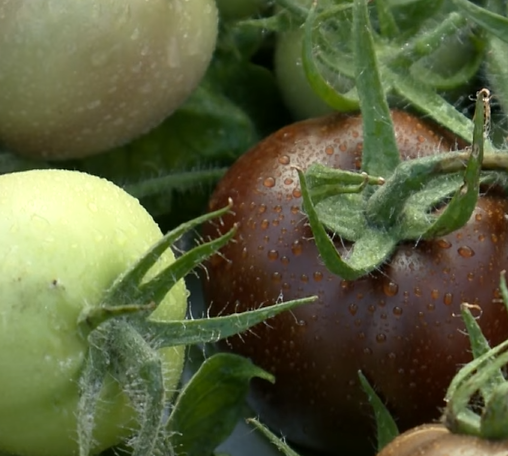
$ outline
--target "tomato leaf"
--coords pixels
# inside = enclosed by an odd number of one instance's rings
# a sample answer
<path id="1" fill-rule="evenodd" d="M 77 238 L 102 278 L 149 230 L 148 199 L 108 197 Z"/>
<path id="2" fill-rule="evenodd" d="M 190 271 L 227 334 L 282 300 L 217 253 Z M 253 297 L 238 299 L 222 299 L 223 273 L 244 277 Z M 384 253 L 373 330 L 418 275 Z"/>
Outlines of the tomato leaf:
<path id="1" fill-rule="evenodd" d="M 368 13 L 366 0 L 355 0 L 353 4 L 353 47 L 355 59 L 355 78 L 360 101 L 360 106 L 363 116 L 363 126 L 364 142 L 362 156 L 362 170 L 369 174 L 388 178 L 399 163 L 400 159 L 399 151 L 397 146 L 388 104 L 385 95 L 387 87 L 383 86 L 376 55 Z"/>
<path id="2" fill-rule="evenodd" d="M 204 456 L 210 454 L 232 431 L 241 417 L 245 399 L 249 389 L 250 380 L 255 377 L 261 378 L 273 382 L 273 376 L 255 366 L 247 359 L 236 355 L 221 353 L 213 356 L 205 361 L 180 394 L 171 413 L 166 429 L 171 436 L 171 442 L 176 455 L 195 456 Z"/>
<path id="3" fill-rule="evenodd" d="M 395 422 L 390 413 L 382 401 L 361 371 L 358 372 L 358 373 L 361 386 L 367 395 L 368 396 L 368 400 L 374 411 L 376 424 L 377 436 L 377 448 L 379 452 L 382 449 L 396 437 L 399 435 L 399 431 Z"/>

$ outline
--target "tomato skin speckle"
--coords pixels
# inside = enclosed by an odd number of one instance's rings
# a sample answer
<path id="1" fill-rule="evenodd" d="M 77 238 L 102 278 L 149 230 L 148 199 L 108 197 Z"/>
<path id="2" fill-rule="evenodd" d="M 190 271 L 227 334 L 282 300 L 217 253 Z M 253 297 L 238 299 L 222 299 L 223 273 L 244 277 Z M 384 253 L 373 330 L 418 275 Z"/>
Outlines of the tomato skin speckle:
<path id="1" fill-rule="evenodd" d="M 264 140 L 239 159 L 219 184 L 210 201 L 210 210 L 223 207 L 230 196 L 234 202 L 233 213 L 224 217 L 221 224 L 209 224 L 204 227 L 205 237 L 215 237 L 239 222 L 239 228 L 235 241 L 223 248 L 220 255 L 206 265 L 207 275 L 203 282 L 206 301 L 211 315 L 225 314 L 312 295 L 318 295 L 317 302 L 280 315 L 240 337 L 229 338 L 220 348 L 245 355 L 277 377 L 274 385 L 258 380 L 253 382 L 250 402 L 263 422 L 295 443 L 334 455 L 338 448 L 358 454 L 363 450 L 371 453 L 375 439 L 372 411 L 358 382 L 357 372 L 361 369 L 388 405 L 402 430 L 439 418 L 446 387 L 459 366 L 471 359 L 469 342 L 460 316 L 460 303 L 465 301 L 483 308 L 479 323 L 491 344 L 502 342 L 508 333 L 508 320 L 503 307 L 496 297 L 501 270 L 508 268 L 507 200 L 493 193 L 483 194 L 468 224 L 460 230 L 435 240 L 400 245 L 390 262 L 374 273 L 355 281 L 345 281 L 327 271 L 319 257 L 310 229 L 302 212 L 293 209 L 301 206 L 301 194 L 294 166 L 305 169 L 313 162 L 353 170 L 360 165 L 363 140 L 361 117 L 336 114 L 287 126 Z M 407 159 L 457 148 L 456 137 L 404 112 L 394 111 L 392 116 L 401 156 Z M 282 208 L 268 226 L 261 226 L 268 213 L 258 214 L 261 206 Z M 275 185 L 269 188 L 262 184 L 269 176 L 277 176 Z M 332 155 L 326 152 L 329 144 L 337 144 Z M 287 166 L 281 158 L 292 157 Z M 344 252 L 344 247 L 337 242 L 338 251 Z M 366 436 L 360 443 L 357 438 L 359 434 Z"/>

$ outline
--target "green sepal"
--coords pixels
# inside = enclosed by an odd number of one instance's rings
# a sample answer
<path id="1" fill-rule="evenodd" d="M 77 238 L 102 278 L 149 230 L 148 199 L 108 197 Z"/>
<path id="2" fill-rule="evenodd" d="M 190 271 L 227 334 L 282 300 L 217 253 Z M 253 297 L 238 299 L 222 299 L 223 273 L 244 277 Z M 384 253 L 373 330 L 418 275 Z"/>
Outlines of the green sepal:
<path id="1" fill-rule="evenodd" d="M 354 280 L 366 274 L 376 267 L 382 264 L 396 248 L 397 240 L 390 233 L 365 225 L 363 234 L 357 239 L 347 260 L 342 258 L 329 236 L 320 220 L 309 194 L 304 173 L 298 169 L 303 202 L 303 208 L 307 216 L 314 236 L 314 240 L 319 251 L 321 259 L 329 271 L 341 277 L 346 280 Z"/>
<path id="2" fill-rule="evenodd" d="M 359 95 L 363 124 L 363 135 L 364 139 L 362 155 L 362 170 L 370 175 L 382 177 L 388 179 L 401 160 L 395 137 L 390 111 L 386 98 L 386 92 L 391 88 L 383 85 L 378 63 L 369 18 L 366 0 L 354 0 L 353 7 L 353 50 L 355 58 L 355 73 L 356 87 Z"/>
<path id="3" fill-rule="evenodd" d="M 375 418 L 377 435 L 377 450 L 380 451 L 396 437 L 399 435 L 399 431 L 394 419 L 393 418 L 385 405 L 377 394 L 361 371 L 358 372 L 360 383 L 368 398 L 369 403 L 373 409 Z"/>
<path id="4" fill-rule="evenodd" d="M 434 89 L 413 78 L 406 72 L 399 72 L 386 67 L 383 70 L 383 75 L 385 79 L 389 80 L 395 92 L 408 101 L 418 110 L 431 118 L 451 131 L 467 141 L 472 141 L 472 137 L 473 125 L 472 121 L 459 111 L 442 97 L 436 93 Z"/>
<path id="5" fill-rule="evenodd" d="M 219 444 L 228 437 L 241 417 L 245 399 L 248 393 L 250 380 L 255 377 L 264 379 L 273 383 L 274 377 L 245 358 L 234 354 L 219 353 L 206 360 L 180 393 L 168 420 L 167 428 L 175 455 L 182 456 L 206 456 L 212 453 Z"/>
<path id="6" fill-rule="evenodd" d="M 482 438 L 496 440 L 504 440 L 508 438 L 508 383 L 504 381 L 504 382 L 497 385 L 486 402 L 484 412 L 481 416 L 480 427 Z"/>
<path id="7" fill-rule="evenodd" d="M 434 222 L 422 235 L 422 239 L 429 239 L 443 236 L 459 229 L 467 223 L 476 207 L 479 194 L 480 181 L 484 152 L 484 137 L 485 133 L 484 108 L 485 108 L 483 98 L 478 95 L 476 103 L 474 123 L 473 142 L 471 151 L 464 174 L 463 183 L 457 190 L 443 211 Z"/>
<path id="8" fill-rule="evenodd" d="M 461 11 L 466 17 L 497 37 L 508 43 L 508 18 L 484 8 L 466 0 L 451 0 Z"/>
<path id="9" fill-rule="evenodd" d="M 218 248 L 228 242 L 234 234 L 234 228 L 224 235 L 212 241 L 202 244 L 186 253 L 148 282 L 144 282 L 145 276 L 158 260 L 162 254 L 186 233 L 203 223 L 223 215 L 230 210 L 230 205 L 207 214 L 180 225 L 165 235 L 161 240 L 156 243 L 136 262 L 125 272 L 116 279 L 112 286 L 105 294 L 100 306 L 92 309 L 86 309 L 80 317 L 79 324 L 86 329 L 97 327 L 101 323 L 109 319 L 136 311 L 136 306 L 140 306 L 138 310 L 146 310 L 145 306 L 152 304 L 158 305 L 173 285 L 182 277 L 203 260 L 216 252 Z M 129 296 L 129 303 L 124 302 L 125 296 Z M 119 311 L 114 311 L 116 306 Z"/>
<path id="10" fill-rule="evenodd" d="M 147 338 L 153 339 L 153 334 L 157 336 L 154 342 L 158 348 L 163 347 L 213 342 L 226 338 L 244 331 L 280 313 L 317 300 L 317 295 L 305 298 L 279 303 L 254 310 L 231 314 L 226 316 L 197 319 L 171 321 L 167 320 L 159 321 L 149 319 L 139 322 L 139 330 L 143 332 Z"/>
<path id="11" fill-rule="evenodd" d="M 301 456 L 293 450 L 291 448 L 285 441 L 276 435 L 258 420 L 254 418 L 248 418 L 246 422 L 252 425 L 261 433 L 285 456 Z"/>

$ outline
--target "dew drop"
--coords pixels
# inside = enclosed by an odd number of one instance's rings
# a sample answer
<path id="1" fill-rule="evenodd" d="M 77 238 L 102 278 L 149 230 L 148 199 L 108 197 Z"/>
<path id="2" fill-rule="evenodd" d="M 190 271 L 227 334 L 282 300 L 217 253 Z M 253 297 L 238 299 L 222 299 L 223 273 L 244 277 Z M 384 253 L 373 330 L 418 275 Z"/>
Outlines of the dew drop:
<path id="1" fill-rule="evenodd" d="M 358 310 L 358 306 L 356 304 L 352 303 L 350 305 L 349 303 L 348 310 L 349 310 L 350 314 L 354 316 L 357 312 Z"/>
<path id="2" fill-rule="evenodd" d="M 395 360 L 397 356 L 396 353 L 392 352 L 391 351 L 388 355 L 388 358 L 391 360 Z"/>
<path id="3" fill-rule="evenodd" d="M 435 309 L 435 304 L 433 303 L 428 303 L 427 305 L 427 309 L 430 311 L 434 311 Z"/>
<path id="4" fill-rule="evenodd" d="M 474 257 L 475 253 L 470 247 L 466 246 L 462 246 L 458 248 L 458 252 L 461 257 L 466 258 Z"/>
<path id="5" fill-rule="evenodd" d="M 278 259 L 279 255 L 278 251 L 272 249 L 268 251 L 268 258 L 273 261 Z"/>
<path id="6" fill-rule="evenodd" d="M 330 156 L 331 155 L 333 155 L 334 151 L 333 147 L 331 146 L 327 146 L 325 149 L 325 153 Z"/>
<path id="7" fill-rule="evenodd" d="M 294 189 L 292 193 L 293 197 L 298 198 L 300 198 L 302 194 L 301 195 L 301 190 L 297 188 L 298 189 Z"/>
<path id="8" fill-rule="evenodd" d="M 321 272 L 317 271 L 315 273 L 314 271 L 313 277 L 316 282 L 320 282 L 323 278 L 323 274 Z"/>
<path id="9" fill-rule="evenodd" d="M 247 248 L 245 246 L 242 250 L 241 255 L 242 259 L 243 259 L 247 258 L 248 254 Z"/>
<path id="10" fill-rule="evenodd" d="M 381 333 L 376 335 L 376 341 L 379 343 L 385 343 L 387 338 L 385 334 Z"/>
<path id="11" fill-rule="evenodd" d="M 280 156 L 278 160 L 280 164 L 286 165 L 290 163 L 290 157 L 286 155 Z"/>
<path id="12" fill-rule="evenodd" d="M 392 297 L 393 296 L 397 295 L 398 291 L 398 287 L 399 288 L 397 284 L 393 282 L 388 282 L 383 285 L 383 290 L 386 296 Z"/>
<path id="13" fill-rule="evenodd" d="M 281 263 L 284 265 L 288 265 L 290 261 L 288 257 L 286 256 L 282 256 L 281 259 Z"/>
<path id="14" fill-rule="evenodd" d="M 281 280 L 281 273 L 277 272 L 274 272 L 272 275 L 272 282 L 277 283 L 279 283 Z"/>
<path id="15" fill-rule="evenodd" d="M 307 283 L 309 280 L 308 276 L 306 274 L 302 274 L 300 278 L 301 281 L 305 283 Z"/>
<path id="16" fill-rule="evenodd" d="M 452 245 L 450 242 L 444 239 L 440 239 L 438 240 L 437 241 L 437 245 L 441 248 L 445 249 L 449 249 Z"/>
<path id="17" fill-rule="evenodd" d="M 291 247 L 291 249 L 292 253 L 296 256 L 300 255 L 302 253 L 303 247 L 301 243 L 297 240 L 295 241 L 294 241 Z"/>
<path id="18" fill-rule="evenodd" d="M 473 281 L 474 279 L 474 274 L 473 272 L 469 272 L 467 275 L 467 280 L 469 281 Z"/>
<path id="19" fill-rule="evenodd" d="M 451 305 L 453 301 L 453 294 L 451 293 L 445 293 L 443 297 L 443 301 L 445 305 Z"/>
<path id="20" fill-rule="evenodd" d="M 439 290 L 436 289 L 432 289 L 431 292 L 431 298 L 435 300 L 438 299 L 439 295 Z"/>
<path id="21" fill-rule="evenodd" d="M 475 216 L 475 220 L 477 221 L 481 221 L 482 219 L 482 215 L 481 213 L 477 213 Z"/>
<path id="22" fill-rule="evenodd" d="M 267 229 L 269 226 L 269 220 L 265 219 L 264 218 L 260 224 L 261 229 Z"/>
<path id="23" fill-rule="evenodd" d="M 274 178 L 272 177 L 268 177 L 263 181 L 263 185 L 268 188 L 270 188 L 274 187 L 276 182 Z"/>
<path id="24" fill-rule="evenodd" d="M 372 354 L 372 350 L 369 348 L 367 347 L 363 349 L 363 353 L 366 355 L 370 355 Z"/>
<path id="25" fill-rule="evenodd" d="M 286 185 L 290 185 L 294 182 L 292 178 L 287 178 L 284 180 L 284 184 Z"/>
<path id="26" fill-rule="evenodd" d="M 403 311 L 403 309 L 401 307 L 397 306 L 393 308 L 393 314 L 397 316 L 398 316 L 402 315 Z"/>
<path id="27" fill-rule="evenodd" d="M 360 332 L 358 335 L 358 338 L 362 340 L 365 339 L 365 334 L 364 332 Z"/>
<path id="28" fill-rule="evenodd" d="M 266 211 L 266 205 L 262 204 L 261 204 L 258 209 L 258 213 L 261 214 L 265 213 Z"/>
<path id="29" fill-rule="evenodd" d="M 300 213 L 300 209 L 299 206 L 292 206 L 291 209 L 290 209 L 293 214 L 297 214 Z"/>

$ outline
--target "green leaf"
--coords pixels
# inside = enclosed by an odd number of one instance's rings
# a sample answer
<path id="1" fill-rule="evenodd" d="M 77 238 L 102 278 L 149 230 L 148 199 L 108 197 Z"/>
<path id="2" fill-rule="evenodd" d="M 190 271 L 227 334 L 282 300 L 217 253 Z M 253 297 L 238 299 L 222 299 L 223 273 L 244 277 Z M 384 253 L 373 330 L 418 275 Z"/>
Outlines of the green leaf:
<path id="1" fill-rule="evenodd" d="M 179 456 L 205 456 L 211 454 L 216 447 L 229 436 L 241 417 L 245 399 L 249 389 L 250 380 L 255 377 L 274 382 L 273 376 L 254 365 L 247 359 L 236 355 L 222 353 L 213 356 L 205 361 L 179 395 L 169 419 L 167 427 L 175 453 Z"/>
<path id="2" fill-rule="evenodd" d="M 389 108 L 385 94 L 386 89 L 383 85 L 378 65 L 367 8 L 366 0 L 355 0 L 353 5 L 353 46 L 355 58 L 356 85 L 360 100 L 360 106 L 363 117 L 363 132 L 364 140 L 362 156 L 362 170 L 373 176 L 389 177 L 400 161 L 400 156 L 395 137 Z"/>
<path id="3" fill-rule="evenodd" d="M 286 456 L 299 456 L 285 441 L 278 437 L 273 433 L 264 425 L 256 419 L 250 418 L 246 421 L 251 424 L 267 438 L 280 452 Z"/>
<path id="4" fill-rule="evenodd" d="M 368 400 L 374 411 L 377 434 L 377 448 L 379 452 L 396 437 L 400 434 L 396 424 L 390 413 L 384 404 L 361 371 L 358 372 L 361 385 L 368 397 Z"/>

